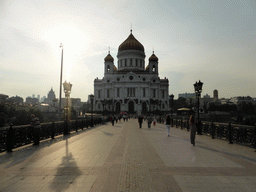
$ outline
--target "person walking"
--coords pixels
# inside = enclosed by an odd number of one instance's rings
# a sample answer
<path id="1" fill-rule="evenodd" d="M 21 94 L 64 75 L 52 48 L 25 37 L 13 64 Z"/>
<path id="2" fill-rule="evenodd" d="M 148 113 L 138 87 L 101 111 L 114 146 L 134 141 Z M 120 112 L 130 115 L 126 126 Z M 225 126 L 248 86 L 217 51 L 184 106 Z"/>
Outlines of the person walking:
<path id="1" fill-rule="evenodd" d="M 149 115 L 147 119 L 148 121 L 148 128 L 151 128 L 152 119 L 153 118 Z"/>
<path id="2" fill-rule="evenodd" d="M 170 137 L 170 132 L 171 120 L 169 115 L 167 115 L 166 118 L 165 122 L 166 126 L 167 136 Z"/>
<path id="3" fill-rule="evenodd" d="M 116 124 L 118 121 L 118 116 L 115 116 Z"/>
<path id="4" fill-rule="evenodd" d="M 155 116 L 154 115 L 153 123 L 154 127 L 156 125 L 156 121 L 157 121 Z"/>
<path id="5" fill-rule="evenodd" d="M 114 126 L 115 118 L 116 117 L 112 116 L 111 117 L 112 126 Z"/>
<path id="6" fill-rule="evenodd" d="M 32 145 L 39 145 L 40 137 L 40 131 L 41 127 L 39 119 L 33 114 L 31 114 L 31 126 L 33 129 L 33 138 L 34 144 Z"/>
<path id="7" fill-rule="evenodd" d="M 190 131 L 190 135 L 191 145 L 192 143 L 194 147 L 195 145 L 195 137 L 197 129 L 196 126 L 196 120 L 194 116 L 195 115 L 191 115 L 189 121 Z"/>
<path id="8" fill-rule="evenodd" d="M 140 115 L 138 119 L 139 125 L 140 129 L 142 126 L 143 118 L 142 114 L 141 117 Z"/>

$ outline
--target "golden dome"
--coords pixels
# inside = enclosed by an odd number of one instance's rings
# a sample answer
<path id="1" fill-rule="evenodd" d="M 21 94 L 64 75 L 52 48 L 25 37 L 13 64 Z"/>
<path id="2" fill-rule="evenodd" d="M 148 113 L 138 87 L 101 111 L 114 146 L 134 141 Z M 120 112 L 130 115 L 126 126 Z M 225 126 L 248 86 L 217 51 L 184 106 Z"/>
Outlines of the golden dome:
<path id="1" fill-rule="evenodd" d="M 154 53 L 153 51 L 153 53 L 149 59 L 149 61 L 158 61 L 158 59 Z"/>
<path id="2" fill-rule="evenodd" d="M 144 51 L 144 46 L 134 37 L 132 33 L 131 33 L 125 41 L 119 46 L 118 51 L 129 50 L 137 50 L 145 52 Z"/>
<path id="3" fill-rule="evenodd" d="M 114 60 L 114 59 L 110 54 L 110 52 L 104 59 L 105 63 L 106 61 L 110 62 L 113 62 Z"/>

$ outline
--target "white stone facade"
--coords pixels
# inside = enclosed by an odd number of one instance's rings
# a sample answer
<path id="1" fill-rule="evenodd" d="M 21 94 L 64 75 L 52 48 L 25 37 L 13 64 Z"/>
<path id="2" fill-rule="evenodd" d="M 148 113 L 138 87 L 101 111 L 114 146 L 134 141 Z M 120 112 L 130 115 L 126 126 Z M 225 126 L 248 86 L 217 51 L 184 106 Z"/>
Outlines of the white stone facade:
<path id="1" fill-rule="evenodd" d="M 112 113 L 119 113 L 124 111 L 133 114 L 137 114 L 139 115 L 144 113 L 160 111 L 169 111 L 169 82 L 167 78 L 160 79 L 158 72 L 158 59 L 153 53 L 149 59 L 149 63 L 145 69 L 145 54 L 143 45 L 138 42 L 131 33 L 129 37 L 119 46 L 118 54 L 117 56 L 118 60 L 117 64 L 118 68 L 114 65 L 114 60 L 110 53 L 105 57 L 104 69 L 104 77 L 101 79 L 94 79 L 94 111 L 103 112 L 103 106 L 105 111 L 109 111 Z"/>

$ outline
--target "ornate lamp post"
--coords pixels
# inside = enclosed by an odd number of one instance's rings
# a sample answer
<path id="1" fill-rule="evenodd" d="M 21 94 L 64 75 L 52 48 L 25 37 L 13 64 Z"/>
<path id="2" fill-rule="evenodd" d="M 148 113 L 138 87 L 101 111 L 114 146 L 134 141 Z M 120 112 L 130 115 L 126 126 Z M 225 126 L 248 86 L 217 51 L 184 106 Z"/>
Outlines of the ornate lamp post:
<path id="1" fill-rule="evenodd" d="M 62 87 L 62 78 L 63 64 L 63 46 L 64 45 L 60 44 L 60 48 L 62 49 L 61 60 L 61 66 L 60 81 L 60 88 L 59 101 L 58 116 L 58 121 L 61 121 L 61 101 Z"/>
<path id="2" fill-rule="evenodd" d="M 171 103 L 171 120 L 173 117 L 173 103 L 174 95 L 172 94 L 168 97 L 170 97 Z"/>
<path id="3" fill-rule="evenodd" d="M 198 102 L 197 110 L 198 116 L 197 115 L 198 124 L 200 122 L 199 119 L 200 121 L 199 116 L 199 109 L 200 105 L 199 101 L 200 103 L 199 99 L 201 95 L 203 83 L 199 80 L 199 82 L 197 82 L 194 84 L 194 88 L 195 90 L 196 96 L 198 100 L 197 102 Z"/>
<path id="4" fill-rule="evenodd" d="M 90 96 L 89 94 L 91 105 L 91 127 L 93 127 L 93 108 L 94 96 L 92 93 Z"/>
<path id="5" fill-rule="evenodd" d="M 68 83 L 65 81 L 63 84 L 65 96 L 66 103 L 65 114 L 65 118 L 64 129 L 63 134 L 65 135 L 69 134 L 69 129 L 68 125 L 69 117 L 69 102 L 70 96 L 72 85 L 70 82 Z"/>

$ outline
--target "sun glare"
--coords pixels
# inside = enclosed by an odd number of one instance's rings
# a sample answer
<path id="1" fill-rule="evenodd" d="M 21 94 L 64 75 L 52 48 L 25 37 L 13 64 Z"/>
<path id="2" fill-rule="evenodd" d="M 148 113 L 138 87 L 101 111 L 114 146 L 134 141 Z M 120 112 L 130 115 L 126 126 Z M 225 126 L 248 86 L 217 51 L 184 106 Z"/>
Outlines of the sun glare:
<path id="1" fill-rule="evenodd" d="M 70 74 L 72 70 L 72 69 L 75 65 L 74 64 L 79 58 L 85 54 L 87 49 L 88 49 L 90 41 L 88 34 L 86 34 L 86 31 L 81 30 L 75 26 L 63 25 L 61 26 L 54 26 L 56 27 L 46 29 L 42 34 L 42 39 L 48 42 L 48 43 L 52 49 L 53 53 L 57 57 L 59 57 L 61 51 L 59 46 L 61 42 L 62 43 L 64 51 L 64 55 L 63 60 L 65 67 L 65 73 L 64 77 L 66 77 L 68 82 L 70 79 Z"/>

